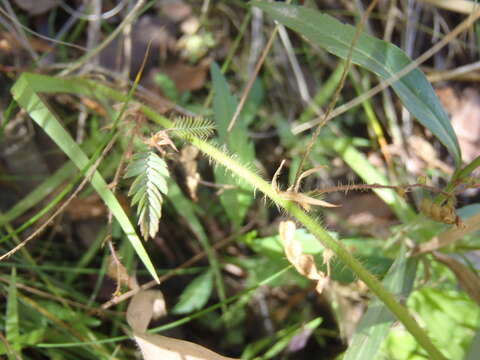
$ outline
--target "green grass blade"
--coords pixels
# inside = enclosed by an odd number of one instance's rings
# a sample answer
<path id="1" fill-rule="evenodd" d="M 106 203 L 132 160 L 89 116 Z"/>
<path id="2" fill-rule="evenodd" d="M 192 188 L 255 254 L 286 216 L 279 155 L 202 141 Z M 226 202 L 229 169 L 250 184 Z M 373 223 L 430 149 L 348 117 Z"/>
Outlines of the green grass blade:
<path id="1" fill-rule="evenodd" d="M 396 320 L 386 306 L 377 299 L 369 307 L 359 324 L 348 349 L 344 355 L 343 360 L 370 360 L 375 359 L 380 349 L 381 344 L 387 336 L 390 328 Z M 386 276 L 383 282 L 386 288 L 396 295 L 401 296 L 406 298 L 412 289 L 417 265 L 417 261 L 413 259 L 407 259 L 405 252 L 405 248 L 402 248 L 396 260 L 391 267 Z"/>
<path id="2" fill-rule="evenodd" d="M 341 242 L 335 240 L 319 225 L 317 221 L 305 213 L 294 204 L 280 197 L 270 184 L 227 154 L 209 143 L 193 137 L 189 141 L 216 162 L 249 183 L 251 187 L 259 190 L 279 206 L 283 208 L 300 222 L 323 244 L 334 252 L 338 258 L 354 271 L 360 279 L 366 283 L 369 288 L 388 308 L 414 337 L 419 344 L 426 350 L 432 359 L 447 359 L 432 342 L 426 333 L 413 318 L 405 307 L 400 304 L 391 293 L 384 289 L 383 285 L 370 273 L 364 268 L 360 262 L 351 255 Z M 117 101 L 125 101 L 126 97 L 122 93 L 98 83 L 81 78 L 65 79 L 60 79 L 43 75 L 33 74 L 22 74 L 32 80 L 38 80 L 31 84 L 35 92 L 61 92 L 74 93 L 78 95 L 84 95 L 99 99 L 108 98 Z M 166 128 L 171 128 L 173 125 L 171 121 L 160 115 L 154 109 L 141 104 L 141 109 L 149 119 Z M 196 314 L 200 316 L 214 308 L 219 308 L 222 304 L 217 304 Z M 183 323 L 184 319 L 175 323 Z M 112 342 L 108 340 L 100 342 Z M 187 321 L 194 317 L 190 316 Z M 155 329 L 159 331 L 164 329 Z"/>
<path id="3" fill-rule="evenodd" d="M 356 31 L 354 27 L 344 24 L 330 16 L 305 7 L 276 3 L 268 3 L 264 1 L 252 1 L 253 4 L 266 12 L 277 21 L 306 37 L 310 41 L 322 47 L 327 51 L 343 59 L 347 58 Z M 434 91 L 424 75 L 419 69 L 415 69 L 393 83 L 392 86 L 404 105 L 419 122 L 431 131 L 448 150 L 453 157 L 457 166 L 461 166 L 461 154 L 457 139 L 448 117 Z M 389 79 L 412 62 L 403 51 L 391 43 L 372 37 L 362 33 L 358 39 L 352 54 L 351 62 L 369 70 L 383 79 Z"/>
<path id="4" fill-rule="evenodd" d="M 88 158 L 66 130 L 62 126 L 48 107 L 46 103 L 34 90 L 38 86 L 36 77 L 30 77 L 29 74 L 23 74 L 12 87 L 11 91 L 14 98 L 27 112 L 30 116 L 51 138 L 80 170 L 89 164 Z M 140 258 L 154 279 L 158 281 L 158 277 L 150 259 L 135 231 L 135 230 L 120 204 L 98 171 L 95 171 L 90 181 L 94 188 L 112 212 L 122 228 Z M 53 86 L 52 91 L 75 91 L 75 88 L 69 88 L 67 82 L 64 89 Z M 63 81 L 56 81 L 55 85 L 59 83 L 63 83 Z"/>
<path id="5" fill-rule="evenodd" d="M 8 291 L 7 302 L 7 306 L 5 320 L 5 327 L 6 337 L 7 341 L 11 344 L 14 351 L 18 353 L 21 349 L 20 332 L 18 306 L 17 286 L 16 281 L 16 269 L 17 268 L 13 267 L 11 272 L 10 281 L 10 285 Z M 14 359 L 16 356 L 9 356 L 9 358 Z"/>
<path id="6" fill-rule="evenodd" d="M 0 216 L 0 227 L 10 222 L 23 214 L 38 203 L 54 190 L 58 188 L 64 181 L 71 177 L 75 169 L 74 163 L 69 162 L 63 166 L 38 186 L 30 193 L 4 214 Z"/>
<path id="7" fill-rule="evenodd" d="M 231 94 L 227 81 L 216 64 L 211 65 L 211 72 L 214 91 L 213 106 L 216 123 L 220 142 L 227 145 L 229 151 L 237 157 L 244 164 L 252 164 L 255 160 L 255 156 L 253 144 L 248 138 L 247 131 L 247 126 L 241 115 L 235 126 L 231 132 L 227 131 L 228 125 L 237 107 L 237 101 L 233 94 Z M 215 168 L 215 177 L 218 183 L 223 184 L 237 185 L 241 189 L 227 190 L 219 197 L 227 214 L 237 229 L 240 226 L 253 199 L 248 192 L 242 191 L 249 188 L 245 183 L 238 178 L 234 178 L 231 174 L 227 173 L 223 169 Z"/>

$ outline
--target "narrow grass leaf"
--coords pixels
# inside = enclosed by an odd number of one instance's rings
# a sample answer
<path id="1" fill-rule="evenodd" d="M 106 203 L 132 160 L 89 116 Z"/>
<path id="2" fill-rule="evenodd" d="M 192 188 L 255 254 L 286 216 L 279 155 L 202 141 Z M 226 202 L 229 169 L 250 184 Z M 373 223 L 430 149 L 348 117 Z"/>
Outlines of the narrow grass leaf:
<path id="1" fill-rule="evenodd" d="M 343 358 L 345 360 L 370 360 L 375 359 L 380 349 L 381 344 L 387 336 L 390 328 L 396 320 L 395 318 L 382 302 L 376 299 L 369 307 L 359 324 L 348 349 Z M 405 247 L 402 247 L 398 257 L 389 270 L 383 282 L 386 288 L 399 297 L 407 298 L 413 287 L 417 265 L 416 259 L 407 259 L 406 254 Z"/>
<path id="2" fill-rule="evenodd" d="M 6 337 L 7 341 L 11 344 L 14 351 L 18 353 L 21 349 L 22 345 L 20 341 L 20 330 L 19 321 L 18 304 L 18 300 L 16 278 L 16 269 L 17 268 L 13 267 L 11 272 L 10 281 L 10 285 L 8 289 L 7 302 L 5 321 L 5 327 Z"/>
<path id="3" fill-rule="evenodd" d="M 70 135 L 63 127 L 49 108 L 46 102 L 34 91 L 39 85 L 35 84 L 37 78 L 27 73 L 21 75 L 11 90 L 13 96 L 20 106 L 25 109 L 30 116 L 50 137 L 61 149 L 79 169 L 84 169 L 89 163 L 89 159 Z M 118 201 L 99 172 L 95 171 L 90 181 L 92 185 L 99 195 L 104 201 L 121 226 L 139 257 L 154 279 L 158 282 L 158 277 L 152 263 L 127 215 Z M 53 82 L 53 89 L 57 84 L 59 89 L 68 92 L 76 92 L 76 86 L 69 87 L 68 85 L 73 83 L 62 84 L 67 88 L 62 89 L 61 82 Z"/>
<path id="4" fill-rule="evenodd" d="M 344 24 L 330 16 L 305 7 L 276 3 L 269 3 L 257 0 L 251 3 L 268 13 L 274 19 L 304 36 L 312 42 L 322 47 L 327 51 L 343 59 L 347 58 L 356 30 L 353 26 Z M 456 136 L 447 115 L 433 89 L 423 73 L 419 69 L 415 69 L 410 72 L 392 84 L 394 90 L 410 113 L 424 126 L 430 130 L 448 150 L 453 157 L 457 166 L 461 166 L 461 153 Z M 352 54 L 352 62 L 369 70 L 383 79 L 389 79 L 412 62 L 403 51 L 393 44 L 367 35 L 362 33 L 358 39 Z"/>
<path id="5" fill-rule="evenodd" d="M 18 202 L 4 214 L 0 214 L 0 227 L 10 222 L 23 214 L 37 204 L 49 194 L 50 194 L 74 174 L 75 168 L 74 164 L 72 162 L 68 162 L 59 169 L 39 185 L 31 192 Z"/>

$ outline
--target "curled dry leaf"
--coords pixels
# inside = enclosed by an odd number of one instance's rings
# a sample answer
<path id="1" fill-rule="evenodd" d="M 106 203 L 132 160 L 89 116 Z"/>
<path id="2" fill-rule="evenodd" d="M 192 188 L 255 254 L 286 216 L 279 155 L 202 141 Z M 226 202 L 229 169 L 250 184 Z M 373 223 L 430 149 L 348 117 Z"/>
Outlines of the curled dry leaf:
<path id="1" fill-rule="evenodd" d="M 438 222 L 441 222 L 447 224 L 459 224 L 459 219 L 456 215 L 454 205 L 448 202 L 444 205 L 434 203 L 433 201 L 427 198 L 423 198 L 420 204 L 419 209 L 421 213 L 430 218 Z"/>
<path id="2" fill-rule="evenodd" d="M 149 291 L 141 291 L 132 298 L 127 310 L 127 321 L 133 331 L 134 338 L 138 345 L 142 353 L 144 360 L 235 360 L 235 359 L 222 356 L 202 346 L 186 341 L 167 337 L 156 334 L 147 334 L 146 330 L 151 319 L 162 316 L 166 314 L 165 302 L 162 293 L 159 291 L 147 290 Z"/>
<path id="3" fill-rule="evenodd" d="M 279 225 L 279 236 L 288 260 L 295 268 L 298 272 L 309 279 L 317 281 L 316 291 L 320 294 L 328 283 L 329 279 L 323 272 L 317 269 L 313 256 L 309 254 L 304 254 L 301 243 L 295 239 L 295 233 L 296 227 L 293 221 L 282 221 Z"/>
<path id="4" fill-rule="evenodd" d="M 196 158 L 199 152 L 198 148 L 190 145 L 182 148 L 181 152 L 180 161 L 185 171 L 186 175 L 186 183 L 189 193 L 189 194 L 193 201 L 198 201 L 197 193 L 197 189 L 200 178 L 199 172 L 198 174 L 197 169 L 197 163 Z"/>

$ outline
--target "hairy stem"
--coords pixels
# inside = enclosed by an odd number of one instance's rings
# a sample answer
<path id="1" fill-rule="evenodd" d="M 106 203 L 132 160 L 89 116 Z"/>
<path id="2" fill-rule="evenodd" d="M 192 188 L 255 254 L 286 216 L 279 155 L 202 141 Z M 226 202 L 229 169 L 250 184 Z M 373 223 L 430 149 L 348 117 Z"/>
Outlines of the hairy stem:
<path id="1" fill-rule="evenodd" d="M 300 222 L 326 247 L 332 250 L 339 259 L 354 272 L 385 305 L 415 338 L 418 343 L 427 351 L 431 359 L 446 359 L 434 345 L 424 330 L 419 325 L 404 306 L 397 302 L 393 294 L 386 290 L 382 283 L 377 279 L 338 241 L 333 238 L 310 216 L 298 207 L 295 203 L 283 199 L 269 183 L 243 165 L 212 145 L 195 137 L 187 139 L 195 146 L 217 163 L 222 165 L 234 174 L 251 185 L 253 189 L 258 189 L 268 197 L 278 206 L 283 208 Z M 30 83 L 35 84 L 31 89 L 36 92 L 60 92 L 73 93 L 91 96 L 95 98 L 107 98 L 119 101 L 125 101 L 129 97 L 106 86 L 101 85 L 95 82 L 82 79 L 59 79 L 41 75 L 23 74 L 30 79 Z M 157 113 L 150 107 L 142 105 L 141 109 L 148 117 L 165 128 L 169 128 L 173 126 L 172 122 Z"/>

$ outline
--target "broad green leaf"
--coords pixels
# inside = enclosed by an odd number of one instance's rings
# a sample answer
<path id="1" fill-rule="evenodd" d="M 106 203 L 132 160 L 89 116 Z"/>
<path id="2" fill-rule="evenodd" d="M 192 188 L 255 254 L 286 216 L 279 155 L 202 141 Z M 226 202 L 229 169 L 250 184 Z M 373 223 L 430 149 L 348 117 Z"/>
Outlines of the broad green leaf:
<path id="1" fill-rule="evenodd" d="M 381 301 L 376 299 L 369 307 L 359 324 L 348 349 L 344 355 L 343 360 L 373 360 L 377 355 L 383 342 L 387 336 L 390 328 L 396 319 Z M 403 246 L 397 258 L 397 259 L 390 268 L 383 282 L 386 288 L 399 297 L 407 297 L 412 288 L 417 265 L 417 261 L 412 259 L 407 259 L 405 249 Z"/>
<path id="2" fill-rule="evenodd" d="M 356 256 L 371 272 L 382 276 L 386 273 L 392 262 L 389 258 L 382 256 L 381 249 L 382 243 L 375 239 L 363 238 L 350 238 L 348 239 L 342 239 L 342 243 L 354 251 Z M 284 250 L 278 235 L 263 238 L 247 237 L 244 241 L 252 250 L 269 258 L 277 262 L 277 266 L 283 266 L 288 263 L 285 257 Z M 295 238 L 299 241 L 302 246 L 303 252 L 314 256 L 317 264 L 321 270 L 325 271 L 327 269 L 323 263 L 323 253 L 324 247 L 317 241 L 315 237 L 304 229 L 297 229 L 295 232 Z M 356 280 L 354 274 L 341 263 L 334 259 L 331 261 L 332 279 L 346 283 Z M 330 235 L 335 238 L 338 237 L 336 233 L 330 232 Z"/>
<path id="3" fill-rule="evenodd" d="M 215 118 L 220 142 L 226 145 L 229 152 L 243 164 L 252 164 L 255 159 L 253 144 L 248 137 L 247 130 L 247 126 L 241 114 L 231 133 L 227 131 L 228 125 L 237 107 L 237 100 L 231 93 L 227 82 L 215 62 L 211 67 L 211 72 L 214 91 L 213 105 Z M 227 190 L 219 197 L 228 216 L 237 228 L 240 226 L 253 199 L 250 193 L 250 187 L 244 182 L 221 169 L 215 167 L 215 176 L 217 183 L 235 185 L 240 189 Z"/>
<path id="4" fill-rule="evenodd" d="M 184 196 L 179 187 L 175 182 L 169 179 L 168 183 L 169 191 L 169 198 L 178 214 L 184 217 L 189 226 L 196 235 L 203 249 L 206 253 L 208 258 L 215 281 L 217 292 L 220 300 L 223 301 L 226 299 L 226 294 L 221 269 L 215 249 L 211 245 L 202 225 L 195 211 L 198 207 L 191 200 Z M 226 310 L 226 304 L 224 308 Z"/>
<path id="5" fill-rule="evenodd" d="M 322 47 L 327 51 L 343 59 L 347 58 L 356 30 L 353 26 L 347 25 L 326 14 L 305 7 L 255 0 L 252 4 L 267 12 L 270 16 L 279 22 L 304 36 L 312 42 Z M 432 87 L 424 75 L 419 69 L 415 69 L 393 83 L 392 87 L 410 113 L 424 126 L 430 130 L 448 150 L 453 157 L 457 167 L 461 166 L 461 154 L 457 139 L 447 115 L 437 97 Z M 352 52 L 352 62 L 365 68 L 384 79 L 390 78 L 412 62 L 403 51 L 391 43 L 361 33 Z"/>
<path id="6" fill-rule="evenodd" d="M 197 310 L 201 309 L 207 302 L 211 294 L 212 289 L 213 285 L 212 276 L 212 272 L 209 270 L 194 279 L 185 289 L 181 295 L 178 303 L 172 308 L 171 312 L 175 314 L 183 314 L 190 313 Z"/>
<path id="7" fill-rule="evenodd" d="M 407 305 L 421 319 L 424 326 L 435 343 L 448 359 L 466 359 L 467 353 L 475 334 L 475 330 L 478 326 L 480 317 L 480 307 L 462 291 L 435 288 L 424 286 L 412 293 L 408 299 Z M 399 360 L 430 359 L 418 344 L 413 336 L 401 328 L 396 328 L 390 331 L 386 344 L 384 358 L 394 358 Z M 474 359 L 479 358 L 477 353 Z"/>
<path id="8" fill-rule="evenodd" d="M 13 96 L 20 106 L 25 109 L 30 116 L 50 137 L 81 171 L 88 166 L 90 162 L 88 158 L 71 136 L 63 127 L 49 108 L 47 104 L 37 93 L 35 89 L 49 84 L 58 91 L 72 92 L 76 91 L 79 86 L 74 83 L 64 82 L 59 82 L 54 79 L 47 77 L 41 77 L 41 79 L 33 74 L 23 73 L 14 85 L 11 90 Z M 140 258 L 154 279 L 158 282 L 158 277 L 149 257 L 135 231 L 128 217 L 117 199 L 99 172 L 95 171 L 90 181 L 93 187 L 109 208 L 117 220 Z M 39 81 L 45 81 L 40 86 L 36 83 Z"/>

